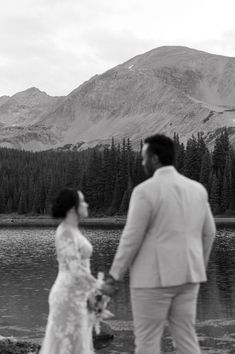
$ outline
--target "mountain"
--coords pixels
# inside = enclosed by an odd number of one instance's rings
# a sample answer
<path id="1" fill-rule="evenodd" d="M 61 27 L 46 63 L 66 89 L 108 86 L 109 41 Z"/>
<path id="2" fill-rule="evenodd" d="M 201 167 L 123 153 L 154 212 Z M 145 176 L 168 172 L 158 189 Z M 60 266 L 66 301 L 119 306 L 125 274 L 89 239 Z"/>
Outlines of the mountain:
<path id="1" fill-rule="evenodd" d="M 22 92 L 17 93 L 11 97 L 5 96 L 0 97 L 0 125 L 1 129 L 0 134 L 0 146 L 14 147 L 20 149 L 22 148 L 32 150 L 43 150 L 45 145 L 57 143 L 53 138 L 53 134 L 45 128 L 36 129 L 32 126 L 38 122 L 43 115 L 47 112 L 53 111 L 59 102 L 64 97 L 54 97 L 50 96 L 36 88 L 32 87 Z"/>
<path id="2" fill-rule="evenodd" d="M 186 141 L 193 133 L 202 132 L 206 138 L 208 144 L 212 144 L 216 136 L 223 126 L 228 126 L 231 140 L 235 144 L 235 58 L 215 55 L 185 47 L 160 47 L 135 57 L 126 62 L 115 67 L 100 75 L 95 76 L 81 85 L 65 97 L 51 97 L 34 88 L 15 95 L 9 98 L 2 104 L 0 99 L 0 123 L 4 124 L 0 136 L 0 145 L 11 146 L 27 149 L 40 150 L 74 145 L 83 148 L 99 144 L 110 143 L 111 136 L 118 140 L 124 137 L 130 137 L 134 144 L 138 145 L 140 139 L 157 132 L 164 133 L 172 136 L 174 132 L 179 133 L 181 140 Z"/>
<path id="3" fill-rule="evenodd" d="M 0 122 L 4 124 L 9 126 L 16 125 L 27 125 L 32 124 L 38 121 L 45 111 L 50 110 L 54 108 L 59 99 L 58 97 L 52 97 L 43 92 L 36 88 L 30 88 L 25 91 L 17 93 L 11 97 L 5 96 L 0 97 Z"/>
<path id="4" fill-rule="evenodd" d="M 6 102 L 9 98 L 9 96 L 8 96 L 4 95 L 6 96 L 1 96 L 0 99 L 0 106 Z"/>

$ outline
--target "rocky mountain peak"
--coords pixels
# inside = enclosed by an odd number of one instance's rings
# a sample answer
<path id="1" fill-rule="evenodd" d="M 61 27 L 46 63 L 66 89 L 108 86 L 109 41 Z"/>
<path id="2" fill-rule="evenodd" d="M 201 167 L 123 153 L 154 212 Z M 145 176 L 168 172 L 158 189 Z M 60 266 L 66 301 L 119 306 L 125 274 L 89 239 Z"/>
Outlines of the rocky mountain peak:
<path id="1" fill-rule="evenodd" d="M 35 87 L 33 87 L 26 90 L 17 93 L 10 97 L 4 96 L 0 100 L 0 123 L 7 127 L 10 126 L 12 131 L 12 127 L 17 126 L 17 127 L 22 126 L 24 127 L 32 124 L 36 122 L 41 118 L 43 114 L 54 108 L 57 103 L 59 99 L 58 97 L 52 97 L 48 95 L 44 92 Z"/>
<path id="2" fill-rule="evenodd" d="M 44 92 L 35 87 L 31 87 L 33 88 L 30 88 L 21 92 L 17 93 L 10 98 L 16 101 L 20 104 L 30 105 L 35 104 L 40 104 L 43 100 L 43 102 L 50 101 L 51 97 Z"/>

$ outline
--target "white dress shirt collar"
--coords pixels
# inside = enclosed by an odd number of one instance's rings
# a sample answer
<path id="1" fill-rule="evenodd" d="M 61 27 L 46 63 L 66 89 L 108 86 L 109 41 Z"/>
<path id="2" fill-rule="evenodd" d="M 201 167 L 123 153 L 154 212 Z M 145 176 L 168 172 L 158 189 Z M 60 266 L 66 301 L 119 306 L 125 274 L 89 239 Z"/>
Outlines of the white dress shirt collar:
<path id="1" fill-rule="evenodd" d="M 157 169 L 154 173 L 154 177 L 164 173 L 175 173 L 177 172 L 174 166 L 173 165 L 169 165 L 167 166 L 163 166 Z"/>

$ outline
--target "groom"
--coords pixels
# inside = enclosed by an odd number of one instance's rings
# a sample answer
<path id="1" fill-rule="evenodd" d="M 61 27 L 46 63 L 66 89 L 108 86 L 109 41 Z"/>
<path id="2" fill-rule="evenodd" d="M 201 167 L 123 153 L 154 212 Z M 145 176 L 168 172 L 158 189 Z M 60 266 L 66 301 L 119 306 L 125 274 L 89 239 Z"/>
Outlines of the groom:
<path id="1" fill-rule="evenodd" d="M 201 184 L 182 175 L 173 167 L 175 151 L 173 141 L 166 136 L 156 134 L 145 139 L 142 154 L 142 163 L 145 171 L 151 178 L 138 185 L 133 191 L 130 202 L 127 220 L 106 284 L 106 291 L 111 293 L 126 272 L 130 268 L 130 284 L 135 336 L 135 354 L 159 354 L 161 339 L 165 323 L 167 321 L 177 349 L 178 354 L 199 354 L 200 350 L 194 326 L 196 315 L 196 306 L 199 287 L 199 283 L 206 281 L 206 269 L 216 230 L 213 217 L 208 202 L 208 196 L 206 190 Z"/>

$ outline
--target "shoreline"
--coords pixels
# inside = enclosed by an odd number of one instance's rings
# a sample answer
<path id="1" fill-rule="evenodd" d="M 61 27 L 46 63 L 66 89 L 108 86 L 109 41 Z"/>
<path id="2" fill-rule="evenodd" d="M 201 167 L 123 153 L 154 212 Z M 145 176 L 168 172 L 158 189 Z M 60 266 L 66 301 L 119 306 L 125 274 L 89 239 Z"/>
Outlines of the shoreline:
<path id="1" fill-rule="evenodd" d="M 54 219 L 48 216 L 28 216 L 12 215 L 8 215 L 0 214 L 0 227 L 57 227 L 61 220 L 59 219 Z M 126 219 L 125 217 L 90 217 L 80 221 L 79 225 L 82 227 L 95 228 L 110 228 L 110 229 L 114 228 L 121 229 L 124 227 Z"/>
<path id="2" fill-rule="evenodd" d="M 201 349 L 201 354 L 234 354 L 234 348 L 235 344 L 234 331 L 235 320 L 231 318 L 226 319 L 217 319 L 213 320 L 197 321 L 196 325 L 196 329 Z M 134 344 L 133 325 L 132 321 L 116 321 L 111 320 L 106 323 L 111 327 L 113 338 L 103 346 L 103 345 L 96 346 L 100 354 L 132 354 L 134 349 Z M 33 339 L 19 338 L 13 337 L 0 337 L 0 353 L 23 354 L 29 353 L 33 354 L 37 354 L 43 338 Z M 175 350 L 169 329 L 166 325 L 162 340 L 162 353 L 167 354 L 174 354 Z"/>
<path id="3" fill-rule="evenodd" d="M 10 215 L 0 214 L 0 227 L 57 227 L 60 222 L 60 220 L 52 218 L 48 216 L 26 216 L 14 215 L 8 214 Z M 125 226 L 126 218 L 125 216 L 115 217 L 91 217 L 81 220 L 80 226 L 86 228 L 94 228 L 121 229 Z M 226 226 L 235 227 L 235 217 L 220 217 L 222 216 L 213 218 L 215 219 L 216 226 Z"/>

